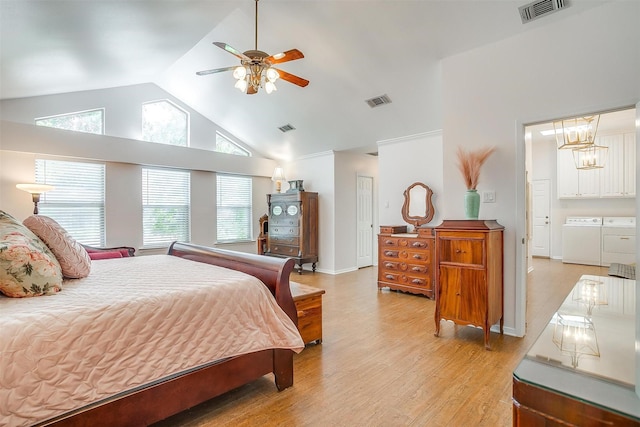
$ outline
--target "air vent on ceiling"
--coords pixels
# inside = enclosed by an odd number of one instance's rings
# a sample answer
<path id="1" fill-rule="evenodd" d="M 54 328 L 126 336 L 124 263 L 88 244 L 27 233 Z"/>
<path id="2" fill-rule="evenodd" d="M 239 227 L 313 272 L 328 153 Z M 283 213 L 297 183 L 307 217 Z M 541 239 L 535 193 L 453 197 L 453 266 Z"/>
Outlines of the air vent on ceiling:
<path id="1" fill-rule="evenodd" d="M 279 126 L 279 130 L 283 132 L 287 132 L 293 130 L 295 130 L 295 126 L 294 128 L 291 124 L 287 124 L 280 127 Z"/>
<path id="2" fill-rule="evenodd" d="M 374 108 L 382 105 L 391 103 L 392 102 L 388 95 L 384 94 L 384 95 L 372 98 L 365 101 L 371 108 Z"/>
<path id="3" fill-rule="evenodd" d="M 568 6 L 567 4 L 567 0 L 539 0 L 520 7 L 519 11 L 522 23 L 526 23 L 541 17 L 555 12 Z"/>

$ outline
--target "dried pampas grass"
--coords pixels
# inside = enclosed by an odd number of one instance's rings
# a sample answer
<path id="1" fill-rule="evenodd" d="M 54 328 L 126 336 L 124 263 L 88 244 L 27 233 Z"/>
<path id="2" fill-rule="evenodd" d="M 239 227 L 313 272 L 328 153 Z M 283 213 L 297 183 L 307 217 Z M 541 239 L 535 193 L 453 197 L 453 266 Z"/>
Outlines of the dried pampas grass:
<path id="1" fill-rule="evenodd" d="M 480 170 L 482 166 L 487 159 L 496 149 L 495 147 L 488 147 L 480 149 L 476 151 L 466 151 L 458 146 L 457 155 L 459 162 L 457 166 L 462 173 L 467 189 L 476 189 L 479 180 Z"/>

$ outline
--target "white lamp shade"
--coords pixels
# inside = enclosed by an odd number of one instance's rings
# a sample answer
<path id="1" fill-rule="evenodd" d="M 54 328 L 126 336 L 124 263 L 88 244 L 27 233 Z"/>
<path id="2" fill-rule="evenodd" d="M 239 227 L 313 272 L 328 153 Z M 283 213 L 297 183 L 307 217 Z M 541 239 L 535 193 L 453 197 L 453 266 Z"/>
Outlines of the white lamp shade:
<path id="1" fill-rule="evenodd" d="M 277 90 L 277 89 L 274 83 L 270 81 L 267 81 L 265 84 L 265 92 L 266 90 L 267 94 L 271 94 L 273 92 Z"/>
<path id="2" fill-rule="evenodd" d="M 16 188 L 27 192 L 31 194 L 41 194 L 47 191 L 50 191 L 56 188 L 52 185 L 32 183 L 34 184 L 16 184 Z"/>
<path id="3" fill-rule="evenodd" d="M 240 67 L 236 67 L 233 72 L 233 77 L 239 80 L 242 79 L 243 79 L 246 77 L 247 71 L 245 67 L 243 66 L 238 66 Z"/>
<path id="4" fill-rule="evenodd" d="M 286 179 L 284 173 L 284 171 L 282 167 L 276 167 L 272 176 L 272 181 L 285 181 Z"/>
<path id="5" fill-rule="evenodd" d="M 272 68 L 268 68 L 266 72 L 266 77 L 269 82 L 274 82 L 280 77 L 278 71 Z"/>
<path id="6" fill-rule="evenodd" d="M 246 92 L 247 88 L 248 85 L 246 80 L 242 79 L 239 79 L 234 86 L 242 92 Z"/>

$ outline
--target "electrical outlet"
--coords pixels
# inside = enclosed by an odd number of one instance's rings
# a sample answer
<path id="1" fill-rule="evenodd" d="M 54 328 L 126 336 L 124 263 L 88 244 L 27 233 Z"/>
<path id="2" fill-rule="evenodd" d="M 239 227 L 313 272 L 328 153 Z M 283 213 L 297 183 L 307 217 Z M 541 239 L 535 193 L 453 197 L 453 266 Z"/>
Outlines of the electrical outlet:
<path id="1" fill-rule="evenodd" d="M 495 191 L 483 191 L 482 196 L 483 194 L 483 198 L 482 199 L 483 203 L 495 203 L 495 200 L 496 196 Z"/>

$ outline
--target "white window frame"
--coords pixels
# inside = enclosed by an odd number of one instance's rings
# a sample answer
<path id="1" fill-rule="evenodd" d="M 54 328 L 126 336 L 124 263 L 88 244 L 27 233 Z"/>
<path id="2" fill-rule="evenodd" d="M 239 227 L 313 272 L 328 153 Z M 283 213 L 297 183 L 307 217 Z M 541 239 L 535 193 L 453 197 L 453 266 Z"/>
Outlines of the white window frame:
<path id="1" fill-rule="evenodd" d="M 191 180 L 190 171 L 150 167 L 142 169 L 142 199 L 143 249 L 165 247 L 174 241 L 190 242 L 191 229 L 190 219 L 191 213 L 191 199 L 190 194 Z M 164 236 L 159 236 L 149 233 L 148 222 L 150 209 L 173 210 L 183 217 L 185 221 L 178 221 L 174 224 L 181 228 L 180 232 L 170 233 Z M 187 179 L 186 185 L 171 187 L 171 182 L 178 183 L 180 176 Z M 164 174 L 165 176 L 162 181 L 149 182 L 149 178 L 155 178 Z"/>
<path id="2" fill-rule="evenodd" d="M 234 155 L 250 157 L 252 156 L 251 152 L 220 132 L 216 130 L 216 146 L 214 151 L 217 152 Z M 232 153 L 228 153 L 223 151 L 218 151 L 218 140 L 219 138 L 232 145 L 236 147 L 237 149 L 245 154 Z"/>
<path id="3" fill-rule="evenodd" d="M 230 243 L 247 242 L 253 240 L 253 208 L 252 204 L 253 194 L 253 177 L 247 176 L 224 174 L 217 174 L 216 179 L 217 198 L 216 203 L 217 214 L 216 235 L 216 239 L 217 243 Z M 232 218 L 231 212 L 238 210 L 243 211 L 247 217 L 245 222 L 240 224 L 241 228 L 247 231 L 244 233 L 240 233 L 232 235 L 224 230 L 225 225 L 233 228 L 238 225 Z M 238 180 L 248 180 L 244 183 L 248 185 L 248 192 L 244 201 L 237 199 L 241 194 Z"/>
<path id="4" fill-rule="evenodd" d="M 35 175 L 37 183 L 54 185 L 54 189 L 42 194 L 38 205 L 39 214 L 49 216 L 57 222 L 75 239 L 80 243 L 91 246 L 104 247 L 106 238 L 105 215 L 105 187 L 106 167 L 105 163 L 56 160 L 37 158 L 35 162 Z"/>
<path id="5" fill-rule="evenodd" d="M 168 99 L 161 99 L 159 100 L 150 101 L 142 103 L 141 108 L 141 140 L 149 142 L 160 143 L 170 145 L 185 147 L 190 147 L 190 113 L 186 110 L 175 103 Z M 166 103 L 170 105 L 180 112 L 184 113 L 185 117 L 186 124 L 185 135 L 185 145 L 177 144 L 173 144 L 169 142 L 161 141 L 153 141 L 145 137 L 145 106 L 153 104 L 159 104 L 162 103 Z"/>
<path id="6" fill-rule="evenodd" d="M 71 131 L 87 133 L 105 135 L 105 108 L 99 108 L 74 112 L 41 117 L 33 119 L 36 126 L 51 127 L 51 128 L 68 130 Z M 101 132 L 97 133 L 61 127 L 48 126 L 48 125 L 38 123 L 43 121 L 57 118 L 66 117 L 78 116 L 95 112 L 99 112 L 101 116 Z"/>

